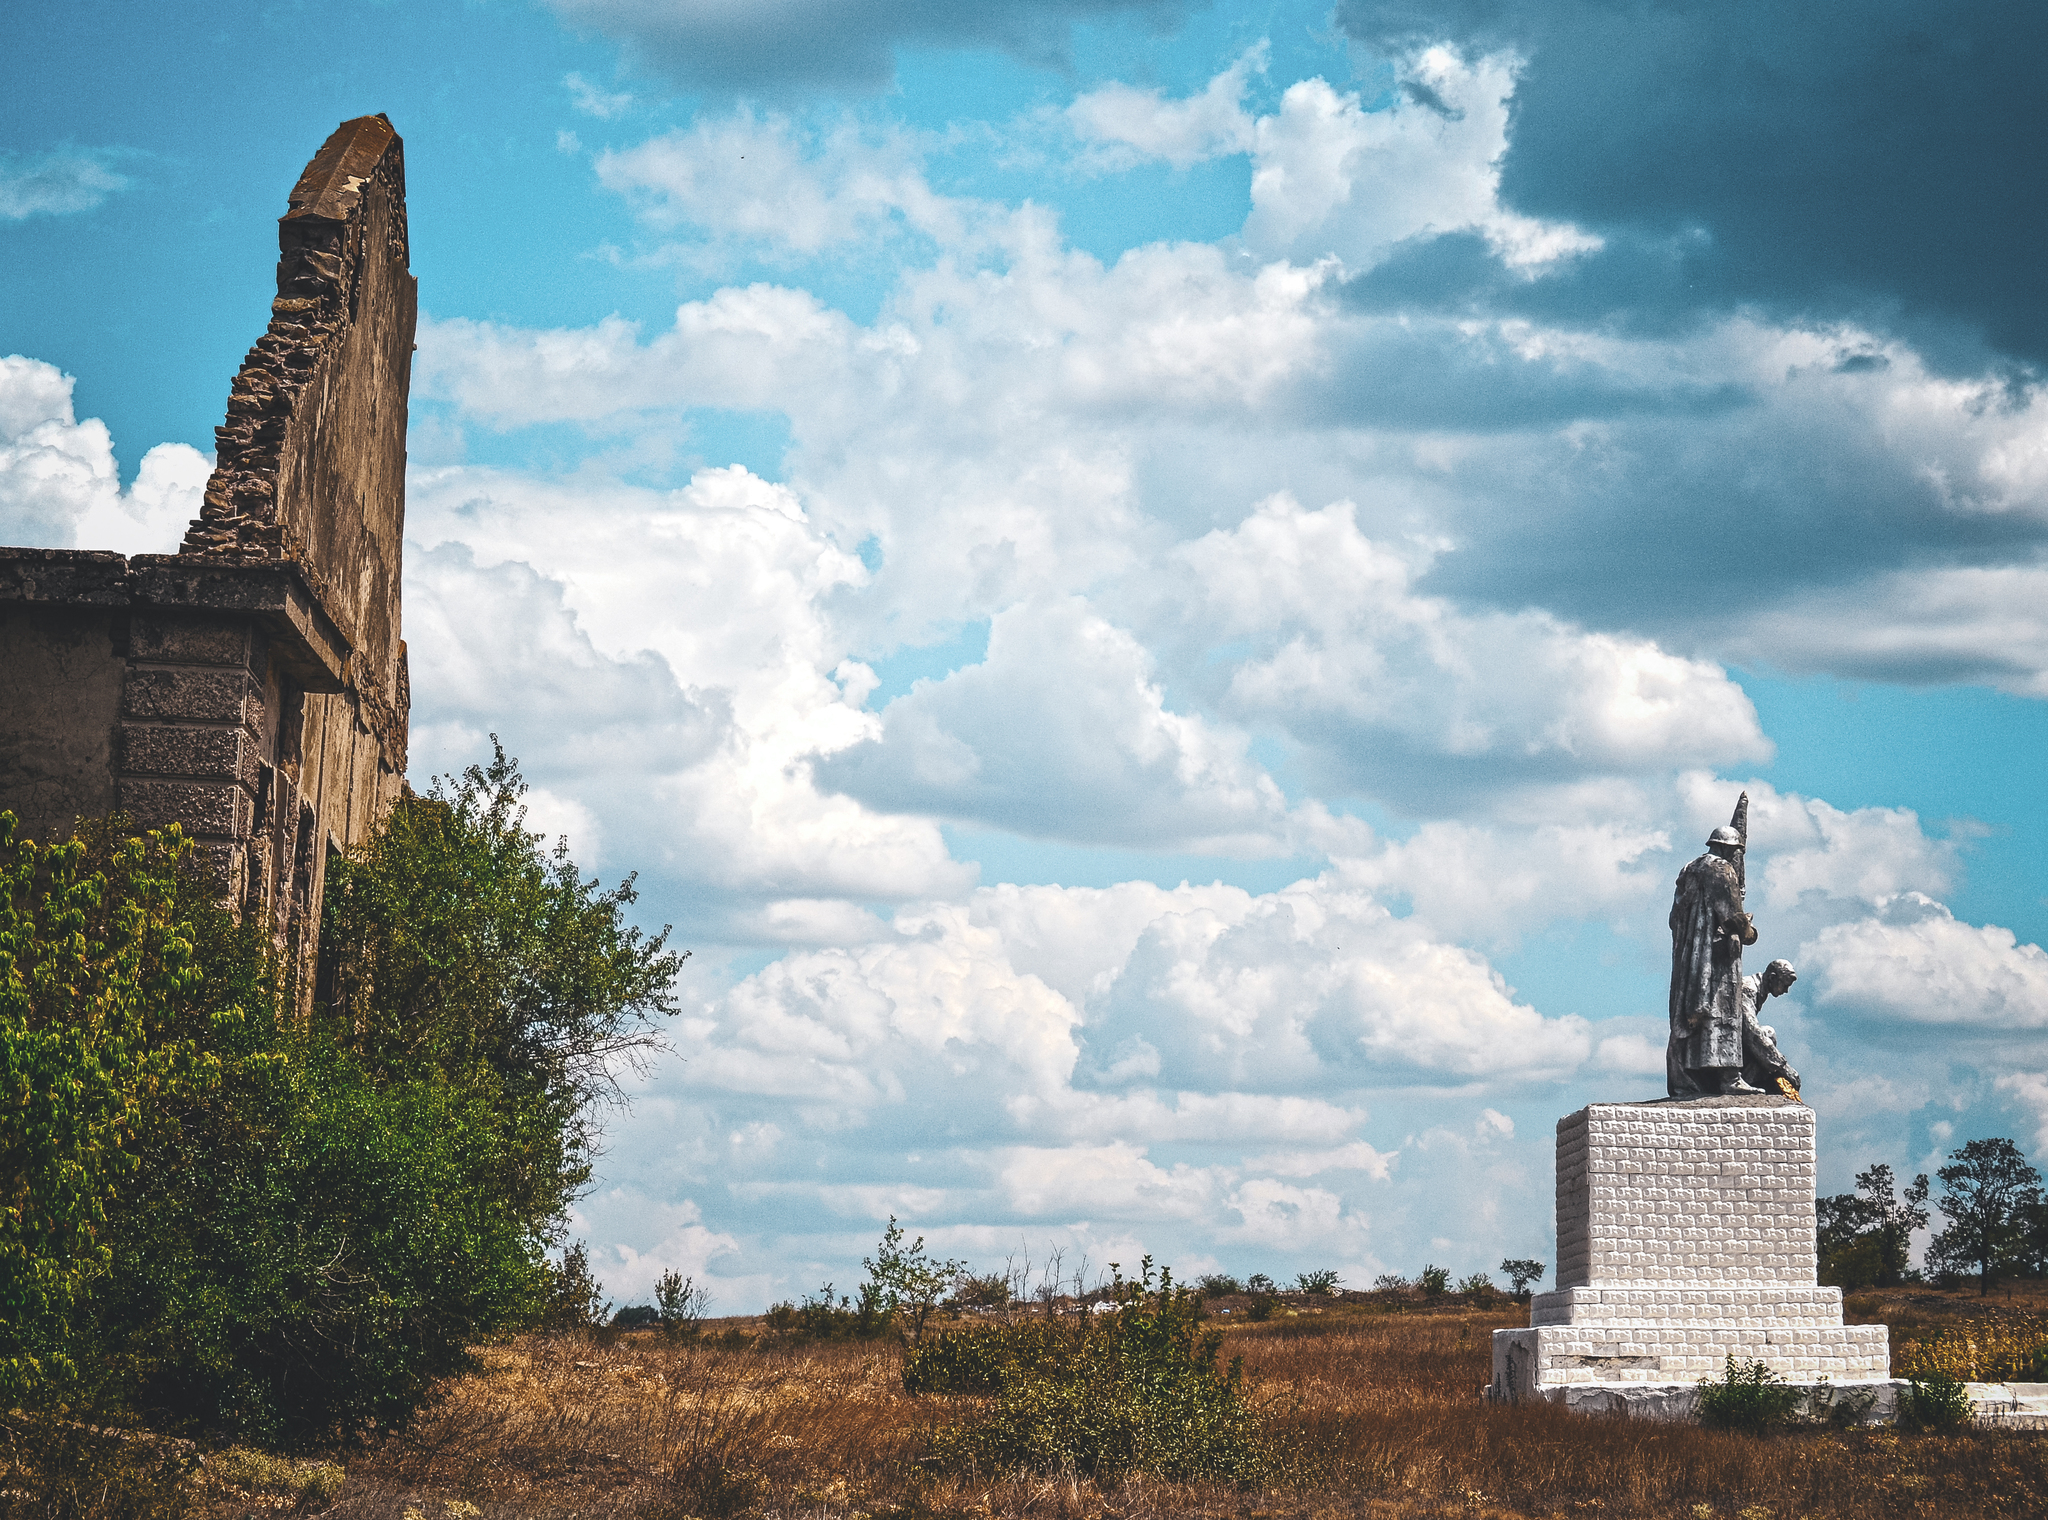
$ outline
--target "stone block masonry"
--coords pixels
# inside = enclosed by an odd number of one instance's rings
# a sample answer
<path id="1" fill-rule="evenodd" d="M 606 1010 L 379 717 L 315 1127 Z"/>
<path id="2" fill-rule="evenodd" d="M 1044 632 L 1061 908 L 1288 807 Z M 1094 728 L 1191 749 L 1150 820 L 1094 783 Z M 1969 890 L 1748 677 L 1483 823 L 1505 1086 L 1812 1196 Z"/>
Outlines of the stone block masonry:
<path id="1" fill-rule="evenodd" d="M 409 264 L 403 143 L 382 115 L 343 122 L 303 171 L 279 223 L 278 291 L 267 326 L 232 382 L 212 479 L 178 554 L 126 557 L 92 550 L 0 549 L 0 806 L 16 811 L 29 838 L 64 838 L 81 818 L 123 810 L 145 829 L 177 821 L 198 838 L 232 908 L 265 921 L 307 1007 L 318 983 L 318 929 L 328 857 L 363 840 L 405 784 L 410 691 L 399 611 L 407 407 L 417 299 Z"/>
<path id="2" fill-rule="evenodd" d="M 1815 1253 L 1815 1116 L 1799 1102 L 1776 1097 L 1711 1097 L 1588 1107 L 1559 1122 L 1557 1136 L 1557 1289 L 1532 1299 L 1529 1329 L 1495 1332 L 1493 1398 L 1561 1398 L 1578 1408 L 1627 1408 L 1664 1416 L 1689 1412 L 1699 1379 L 1721 1374 L 1727 1357 L 1763 1362 L 1790 1382 L 1874 1394 L 1873 1411 L 1891 1408 L 1887 1328 L 1842 1324 L 1840 1290 L 1817 1285 Z"/>

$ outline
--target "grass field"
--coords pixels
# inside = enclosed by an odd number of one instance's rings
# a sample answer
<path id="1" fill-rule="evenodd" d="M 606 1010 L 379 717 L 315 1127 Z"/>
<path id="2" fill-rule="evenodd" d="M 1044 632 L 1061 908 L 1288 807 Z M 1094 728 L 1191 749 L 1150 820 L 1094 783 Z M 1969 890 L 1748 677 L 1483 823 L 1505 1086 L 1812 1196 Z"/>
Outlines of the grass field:
<path id="1" fill-rule="evenodd" d="M 1130 1520 L 1186 1515 L 1248 1520 L 1428 1515 L 1793 1519 L 1797 1517 L 2011 1517 L 2048 1515 L 2048 1437 L 1999 1431 L 1936 1435 L 1808 1430 L 1763 1437 L 1482 1404 L 1491 1329 L 1524 1323 L 1523 1310 L 1346 1305 L 1230 1327 L 1224 1356 L 1240 1355 L 1275 1436 L 1292 1455 L 1293 1483 L 1262 1492 L 1131 1480 L 1111 1491 L 1051 1474 L 984 1480 L 919 1476 L 917 1461 L 933 1428 L 961 1417 L 966 1399 L 906 1396 L 888 1343 L 778 1346 L 751 1321 L 718 1322 L 699 1340 L 674 1345 L 651 1331 L 618 1337 L 530 1337 L 482 1351 L 483 1371 L 455 1382 L 409 1435 L 343 1458 L 346 1480 L 294 1504 L 285 1481 L 214 1493 L 208 1516 L 272 1515 L 288 1509 L 373 1520 L 455 1520 L 567 1516 L 719 1520 L 740 1516 L 848 1520 L 934 1516 Z M 2032 1320 L 2044 1306 L 2035 1292 L 1988 1300 L 1914 1290 L 1852 1299 L 1850 1319 L 1888 1318 L 1899 1341 L 1988 1319 Z"/>

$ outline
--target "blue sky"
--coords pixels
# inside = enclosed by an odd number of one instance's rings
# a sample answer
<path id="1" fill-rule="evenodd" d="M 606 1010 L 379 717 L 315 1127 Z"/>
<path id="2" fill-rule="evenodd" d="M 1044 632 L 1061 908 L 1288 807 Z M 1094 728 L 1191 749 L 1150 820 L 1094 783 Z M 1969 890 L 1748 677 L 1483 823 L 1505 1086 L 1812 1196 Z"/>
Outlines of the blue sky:
<path id="1" fill-rule="evenodd" d="M 854 1275 L 888 1213 L 984 1266 L 1018 1252 L 1370 1277 L 1550 1252 L 1550 1126 L 1583 1102 L 1659 1093 L 1670 880 L 1747 786 L 1759 959 L 1793 958 L 1802 981 L 1774 1018 L 1821 1117 L 1823 1187 L 1878 1159 L 1910 1173 L 1981 1134 L 2048 1149 L 2048 806 L 2039 780 L 2048 746 L 2048 313 L 2039 286 L 2042 22 L 1998 7 L 1539 4 L 586 0 L 427 4 L 83 6 L 26 17 L 0 69 L 0 541 L 163 551 L 195 510 L 230 375 L 262 326 L 284 193 L 337 120 L 381 109 L 404 134 L 422 322 L 413 400 L 406 581 L 416 779 L 475 760 L 499 732 L 534 784 L 532 817 L 608 877 L 639 870 L 647 916 L 694 949 L 672 1055 L 638 1080 L 577 1225 L 622 1300 L 673 1265 L 739 1311 Z"/>

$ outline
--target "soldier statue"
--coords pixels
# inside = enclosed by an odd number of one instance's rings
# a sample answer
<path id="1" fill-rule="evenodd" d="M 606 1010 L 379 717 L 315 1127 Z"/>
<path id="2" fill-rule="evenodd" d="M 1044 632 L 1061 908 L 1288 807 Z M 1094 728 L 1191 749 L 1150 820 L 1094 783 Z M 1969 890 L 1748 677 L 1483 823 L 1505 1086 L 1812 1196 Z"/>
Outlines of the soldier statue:
<path id="1" fill-rule="evenodd" d="M 1707 852 L 1686 865 L 1678 876 L 1669 922 L 1673 940 L 1669 1004 L 1670 1036 L 1667 1048 L 1667 1086 L 1670 1096 L 1761 1095 L 1764 1090 L 1745 1080 L 1745 1025 L 1754 1022 L 1753 1002 L 1761 988 L 1745 987 L 1741 952 L 1758 938 L 1752 917 L 1744 910 L 1745 865 L 1748 799 L 1743 793 L 1729 825 L 1716 829 L 1707 841 Z"/>

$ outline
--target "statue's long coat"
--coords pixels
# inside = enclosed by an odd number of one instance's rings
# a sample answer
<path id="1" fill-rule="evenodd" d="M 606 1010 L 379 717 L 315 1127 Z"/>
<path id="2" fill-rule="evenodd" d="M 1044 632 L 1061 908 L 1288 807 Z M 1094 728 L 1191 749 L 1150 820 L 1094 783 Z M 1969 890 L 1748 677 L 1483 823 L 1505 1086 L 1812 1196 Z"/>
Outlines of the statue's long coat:
<path id="1" fill-rule="evenodd" d="M 1740 1068 L 1744 1065 L 1742 945 L 1718 932 L 1724 923 L 1743 911 L 1743 895 L 1735 864 L 1708 852 L 1688 864 L 1679 875 L 1669 921 L 1673 939 L 1669 1010 L 1671 1032 L 1669 1086 L 1674 1094 L 1694 1086 L 1682 1081 L 1684 1069 Z"/>

